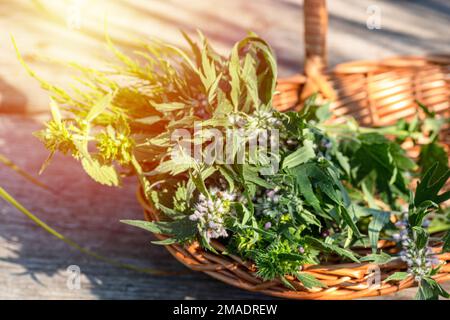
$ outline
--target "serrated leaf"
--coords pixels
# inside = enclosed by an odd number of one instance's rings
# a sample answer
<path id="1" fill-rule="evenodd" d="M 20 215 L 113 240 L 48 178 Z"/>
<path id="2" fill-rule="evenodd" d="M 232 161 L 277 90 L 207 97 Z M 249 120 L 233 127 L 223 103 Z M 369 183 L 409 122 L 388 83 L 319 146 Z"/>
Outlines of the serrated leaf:
<path id="1" fill-rule="evenodd" d="M 81 161 L 83 168 L 92 179 L 97 182 L 109 186 L 117 186 L 120 184 L 120 180 L 116 170 L 115 170 L 114 166 L 110 165 L 101 164 L 97 159 L 89 158 L 82 158 Z"/>
<path id="2" fill-rule="evenodd" d="M 438 300 L 440 295 L 441 296 L 445 298 L 449 298 L 450 296 L 435 280 L 429 277 L 424 277 L 420 282 L 418 291 L 415 298 L 418 300 Z"/>
<path id="3" fill-rule="evenodd" d="M 149 117 L 139 118 L 134 120 L 135 122 L 140 123 L 146 125 L 152 125 L 162 120 L 162 118 L 158 116 L 147 116 Z"/>
<path id="4" fill-rule="evenodd" d="M 353 210 L 350 207 L 348 211 L 348 209 L 343 206 L 338 206 L 337 208 L 337 212 L 338 212 L 349 227 L 350 227 L 354 234 L 357 238 L 361 238 L 362 237 L 360 232 L 353 218 L 354 216 L 354 214 L 350 215 L 349 210 Z"/>
<path id="5" fill-rule="evenodd" d="M 444 170 L 439 169 L 439 163 L 435 163 L 425 174 L 422 180 L 418 183 L 414 199 L 414 203 L 416 207 L 420 206 L 424 201 L 431 201 L 438 204 L 447 200 L 450 199 L 450 191 L 444 193 L 440 195 L 438 194 L 450 176 L 450 169 Z"/>
<path id="6" fill-rule="evenodd" d="M 244 65 L 241 72 L 241 78 L 243 79 L 249 95 L 252 101 L 255 106 L 260 106 L 260 101 L 259 99 L 257 83 L 258 83 L 257 78 L 255 67 L 255 62 L 251 55 L 247 54 L 244 60 Z"/>
<path id="7" fill-rule="evenodd" d="M 250 182 L 267 189 L 272 189 L 276 187 L 277 186 L 259 177 L 258 171 L 254 170 L 253 169 L 253 168 L 248 165 L 244 165 L 242 166 L 243 172 L 243 177 L 246 182 Z"/>
<path id="8" fill-rule="evenodd" d="M 296 289 L 285 277 L 281 276 L 280 279 L 283 284 L 284 285 L 288 288 L 294 291 L 298 291 Z"/>
<path id="9" fill-rule="evenodd" d="M 425 229 L 421 228 L 423 227 L 416 226 L 412 228 L 413 231 L 415 236 L 415 240 L 416 246 L 419 250 L 425 248 L 428 242 L 428 234 Z"/>
<path id="10" fill-rule="evenodd" d="M 286 169 L 293 168 L 301 164 L 305 163 L 311 159 L 315 158 L 315 152 L 314 150 L 312 141 L 308 140 L 304 140 L 304 145 L 292 153 L 287 156 L 283 161 L 282 166 L 283 169 Z"/>
<path id="11" fill-rule="evenodd" d="M 160 221 L 154 222 L 135 220 L 121 220 L 121 222 L 129 225 L 137 227 L 156 234 L 171 236 L 178 242 L 182 242 L 190 239 L 194 237 L 197 232 L 196 223 L 188 218 L 190 217 L 185 217 L 185 218 L 173 221 Z"/>
<path id="12" fill-rule="evenodd" d="M 323 250 L 327 252 L 332 252 L 344 257 L 345 257 L 357 263 L 359 263 L 360 262 L 356 255 L 351 251 L 330 243 L 327 243 L 321 240 L 314 238 L 310 236 L 306 236 L 305 239 L 311 246 L 315 247 L 320 250 Z"/>
<path id="13" fill-rule="evenodd" d="M 196 171 L 191 173 L 190 174 L 190 180 L 193 182 L 197 189 L 198 190 L 204 195 L 208 197 L 209 197 L 209 194 L 206 186 L 204 180 L 206 179 L 202 176 L 201 172 Z"/>
<path id="14" fill-rule="evenodd" d="M 383 281 L 386 281 L 384 282 L 397 281 L 402 281 L 409 277 L 410 275 L 406 272 L 395 272 L 395 273 L 391 275 Z"/>
<path id="15" fill-rule="evenodd" d="M 361 262 L 372 262 L 378 264 L 383 264 L 389 262 L 391 259 L 392 261 L 392 256 L 384 252 L 379 253 L 381 254 L 376 254 L 374 253 L 361 258 L 360 259 Z"/>
<path id="16" fill-rule="evenodd" d="M 327 288 L 327 286 L 323 283 L 315 278 L 313 275 L 306 273 L 298 272 L 296 275 L 297 279 L 305 286 L 305 288 L 309 289 L 317 287 L 320 288 Z"/>
<path id="17" fill-rule="evenodd" d="M 317 212 L 319 212 L 323 211 L 321 207 L 321 203 L 320 201 L 315 194 L 310 181 L 306 172 L 305 168 L 298 168 L 294 171 L 296 180 L 296 184 L 299 189 L 300 194 L 302 194 L 308 202 L 316 211 Z"/>
<path id="18" fill-rule="evenodd" d="M 50 108 L 52 116 L 52 118 L 55 122 L 59 124 L 62 122 L 62 118 L 58 104 L 53 100 L 55 99 L 50 99 Z"/>
<path id="19" fill-rule="evenodd" d="M 427 200 L 421 203 L 419 207 L 414 209 L 409 215 L 408 220 L 409 224 L 413 227 L 418 226 L 422 226 L 423 220 L 428 213 L 430 208 L 437 208 L 438 206 L 437 204 L 431 201 Z"/>

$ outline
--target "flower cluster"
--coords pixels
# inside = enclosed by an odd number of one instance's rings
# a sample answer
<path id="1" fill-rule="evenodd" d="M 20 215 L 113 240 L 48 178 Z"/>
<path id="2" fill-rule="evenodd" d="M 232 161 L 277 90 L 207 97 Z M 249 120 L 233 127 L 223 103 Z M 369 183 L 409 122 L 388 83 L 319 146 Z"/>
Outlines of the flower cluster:
<path id="1" fill-rule="evenodd" d="M 251 132 L 256 131 L 265 131 L 281 127 L 282 122 L 274 115 L 273 111 L 256 110 L 252 115 L 247 118 L 246 129 Z"/>
<path id="2" fill-rule="evenodd" d="M 72 125 L 67 126 L 66 122 L 51 120 L 46 125 L 46 129 L 40 131 L 34 134 L 44 143 L 46 148 L 52 152 L 58 151 L 64 154 L 71 154 L 76 157 L 77 153 L 77 148 L 73 141 L 73 135 L 72 133 L 73 129 Z"/>
<path id="3" fill-rule="evenodd" d="M 250 114 L 242 115 L 235 113 L 231 114 L 228 118 L 231 124 L 239 128 L 244 128 L 247 132 L 255 134 L 259 133 L 262 131 L 266 131 L 274 129 L 281 127 L 282 123 L 280 119 L 278 119 L 273 111 L 257 110 Z"/>
<path id="4" fill-rule="evenodd" d="M 314 146 L 316 146 L 316 150 L 319 157 L 323 157 L 329 160 L 331 159 L 330 152 L 330 151 L 332 148 L 332 143 L 330 139 L 324 136 L 321 136 L 319 141 L 317 145 Z"/>
<path id="5" fill-rule="evenodd" d="M 262 190 L 258 190 L 254 198 L 255 208 L 256 215 L 264 216 L 273 220 L 277 223 L 285 219 L 287 214 L 294 211 L 299 213 L 303 212 L 303 203 L 302 199 L 282 187 L 275 187 L 274 189 Z M 269 222 L 264 225 L 265 229 L 269 229 L 273 224 Z"/>
<path id="6" fill-rule="evenodd" d="M 198 195 L 198 201 L 195 205 L 195 212 L 189 216 L 189 219 L 197 222 L 197 227 L 200 233 L 207 242 L 215 238 L 224 237 L 228 236 L 225 226 L 225 219 L 227 215 L 233 214 L 230 203 L 236 200 L 236 194 L 221 190 L 217 188 L 211 188 L 209 191 L 210 196 L 209 198 L 202 194 Z"/>
<path id="7" fill-rule="evenodd" d="M 133 141 L 128 137 L 124 134 L 115 132 L 111 130 L 110 131 L 101 133 L 96 136 L 97 142 L 97 147 L 104 160 L 108 162 L 112 162 L 113 160 L 117 160 L 120 164 L 125 165 L 130 163 L 132 156 L 132 152 L 134 145 Z"/>
<path id="8" fill-rule="evenodd" d="M 256 214 L 266 216 L 275 219 L 279 217 L 283 213 L 279 203 L 280 197 L 280 188 L 276 188 L 274 189 L 270 189 L 263 191 L 258 191 L 258 192 L 254 199 L 255 205 Z M 266 229 L 271 227 L 266 224 Z"/>
<path id="9" fill-rule="evenodd" d="M 417 282 L 421 281 L 423 277 L 429 274 L 435 266 L 439 265 L 439 260 L 433 253 L 431 248 L 427 245 L 422 248 L 418 248 L 414 233 L 410 229 L 407 220 L 407 214 L 405 214 L 403 219 L 397 222 L 396 225 L 400 230 L 400 232 L 394 235 L 394 239 L 401 242 L 402 250 L 400 253 L 400 258 L 407 263 L 408 268 L 407 272 L 413 276 Z"/>

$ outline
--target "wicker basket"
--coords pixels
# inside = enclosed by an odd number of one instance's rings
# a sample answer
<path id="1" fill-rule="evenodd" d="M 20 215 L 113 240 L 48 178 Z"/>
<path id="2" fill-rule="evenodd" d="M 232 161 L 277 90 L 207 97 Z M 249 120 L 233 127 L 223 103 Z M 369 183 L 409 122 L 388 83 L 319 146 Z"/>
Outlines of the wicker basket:
<path id="1" fill-rule="evenodd" d="M 275 99 L 275 107 L 279 110 L 285 111 L 299 108 L 304 98 L 317 91 L 325 98 L 332 100 L 333 122 L 345 121 L 344 116 L 352 116 L 360 123 L 367 126 L 375 126 L 393 124 L 398 120 L 413 117 L 416 113 L 416 99 L 422 102 L 438 114 L 450 117 L 449 87 L 450 83 L 450 56 L 408 57 L 399 57 L 378 61 L 359 61 L 339 65 L 330 71 L 326 71 L 326 47 L 327 13 L 325 0 L 304 0 L 305 39 L 306 59 L 303 75 L 279 80 L 278 89 L 279 93 Z M 415 280 L 411 277 L 397 283 L 383 282 L 392 273 L 406 270 L 406 264 L 398 259 L 382 265 L 352 263 L 329 265 L 305 265 L 302 271 L 313 275 L 328 287 L 307 289 L 294 277 L 285 277 L 297 290 L 288 289 L 280 280 L 264 281 L 256 276 L 255 265 L 236 256 L 215 254 L 204 250 L 196 243 L 183 246 L 175 244 L 166 247 L 175 258 L 192 270 L 201 271 L 219 280 L 237 287 L 278 297 L 296 299 L 351 299 L 389 294 L 416 285 Z M 446 262 L 434 278 L 439 282 L 450 280 L 450 253 L 437 255 L 440 260 Z M 159 220 L 159 214 L 145 199 L 140 190 L 137 197 L 144 209 L 146 219 L 150 221 Z M 214 240 L 211 245 L 220 253 L 225 251 L 225 246 Z M 388 251 L 394 248 L 392 243 L 380 241 L 379 246 Z M 377 273 L 382 281 L 379 285 L 372 285 L 370 279 Z M 448 145 L 450 141 L 448 128 L 444 130 L 443 141 Z M 441 248 L 434 248 L 434 252 L 439 253 Z M 414 150 L 409 150 L 410 154 L 414 157 Z M 160 240 L 165 236 L 156 235 Z"/>

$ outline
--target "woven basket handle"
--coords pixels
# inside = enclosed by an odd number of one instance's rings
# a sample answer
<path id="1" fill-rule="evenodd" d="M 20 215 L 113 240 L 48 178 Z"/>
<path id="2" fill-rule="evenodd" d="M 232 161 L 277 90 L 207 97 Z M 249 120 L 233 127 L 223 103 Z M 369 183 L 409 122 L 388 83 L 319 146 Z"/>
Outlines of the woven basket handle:
<path id="1" fill-rule="evenodd" d="M 326 38 L 328 22 L 328 17 L 326 4 L 326 0 L 304 0 L 304 24 L 305 58 L 305 71 L 308 65 L 312 63 L 320 65 L 320 69 L 327 67 Z"/>
<path id="2" fill-rule="evenodd" d="M 326 0 L 304 0 L 305 46 L 305 57 L 304 72 L 307 79 L 300 94 L 300 101 L 304 101 L 307 97 L 316 92 L 320 92 L 327 100 L 336 100 L 336 93 L 327 80 L 324 71 L 327 66 L 326 41 L 326 37 L 328 21 L 328 17 L 326 5 Z"/>

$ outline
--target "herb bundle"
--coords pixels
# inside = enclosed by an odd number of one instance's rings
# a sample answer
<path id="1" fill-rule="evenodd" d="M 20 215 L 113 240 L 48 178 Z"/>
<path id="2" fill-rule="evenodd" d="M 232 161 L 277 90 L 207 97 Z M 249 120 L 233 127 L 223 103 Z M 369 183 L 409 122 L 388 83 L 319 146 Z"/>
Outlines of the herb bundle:
<path id="1" fill-rule="evenodd" d="M 70 65 L 82 73 L 79 86 L 68 92 L 45 81 L 29 70 L 51 94 L 52 120 L 36 135 L 51 152 L 45 168 L 56 151 L 68 154 L 79 160 L 85 170 L 94 180 L 105 185 L 118 186 L 123 175 L 138 175 L 146 199 L 161 213 L 161 222 L 123 221 L 129 224 L 171 237 L 154 243 L 165 245 L 197 241 L 207 250 L 214 251 L 210 241 L 219 241 L 226 245 L 228 251 L 255 263 L 258 275 L 265 280 L 295 276 L 308 288 L 324 286 L 319 280 L 299 272 L 304 264 L 320 264 L 338 260 L 386 262 L 398 255 L 408 264 L 408 272 L 395 274 L 384 281 L 398 281 L 412 276 L 420 285 L 418 297 L 430 299 L 448 295 L 432 278 L 441 266 L 430 245 L 442 243 L 443 252 L 449 251 L 449 213 L 440 205 L 450 198 L 450 192 L 439 194 L 450 175 L 447 153 L 437 140 L 443 121 L 421 104 L 426 117 L 384 128 L 361 128 L 351 119 L 344 125 L 333 125 L 325 121 L 330 117 L 327 104 L 318 104 L 315 96 L 308 98 L 300 112 L 281 113 L 273 109 L 272 101 L 276 91 L 276 61 L 268 44 L 253 33 L 236 44 L 227 58 L 217 54 L 201 34 L 199 44 L 184 35 L 191 49 L 189 53 L 173 46 L 157 42 L 147 44 L 133 57 L 126 56 L 107 41 L 119 61 L 105 72 L 74 64 Z M 418 163 L 407 156 L 400 144 L 407 140 L 415 144 L 425 138 Z M 377 247 L 381 239 L 397 243 L 397 253 L 391 256 Z M 432 231 L 447 232 L 444 237 L 429 237 Z M 228 145 L 225 160 L 218 140 Z M 413 179 L 420 179 L 414 194 L 411 190 Z M 371 255 L 361 256 L 361 248 L 368 248 Z M 259 142 L 252 148 L 246 148 L 253 140 Z"/>

